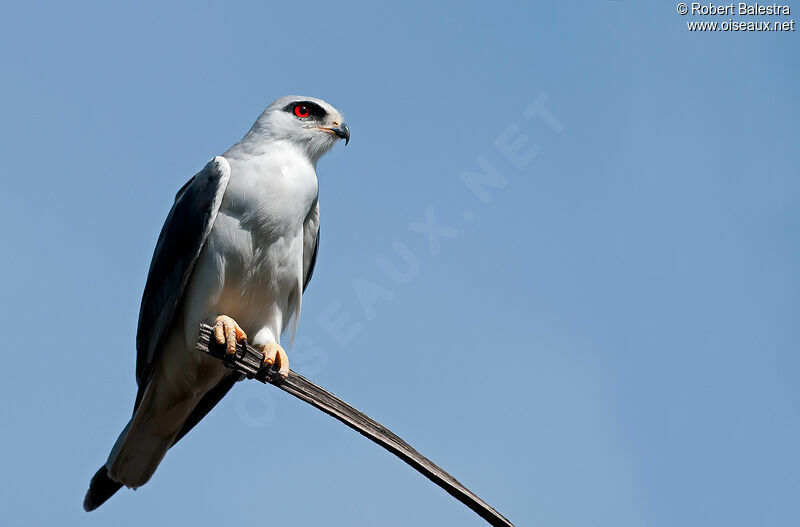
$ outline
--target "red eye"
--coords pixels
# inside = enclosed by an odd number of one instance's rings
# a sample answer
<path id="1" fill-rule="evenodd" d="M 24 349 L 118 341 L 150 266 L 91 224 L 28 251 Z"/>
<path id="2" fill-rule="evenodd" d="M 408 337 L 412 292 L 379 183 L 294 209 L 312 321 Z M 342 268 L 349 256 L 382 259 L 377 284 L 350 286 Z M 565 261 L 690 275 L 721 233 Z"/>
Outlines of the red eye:
<path id="1" fill-rule="evenodd" d="M 294 108 L 294 113 L 297 117 L 302 118 L 304 118 L 309 117 L 310 113 L 309 109 L 305 106 L 299 105 Z"/>

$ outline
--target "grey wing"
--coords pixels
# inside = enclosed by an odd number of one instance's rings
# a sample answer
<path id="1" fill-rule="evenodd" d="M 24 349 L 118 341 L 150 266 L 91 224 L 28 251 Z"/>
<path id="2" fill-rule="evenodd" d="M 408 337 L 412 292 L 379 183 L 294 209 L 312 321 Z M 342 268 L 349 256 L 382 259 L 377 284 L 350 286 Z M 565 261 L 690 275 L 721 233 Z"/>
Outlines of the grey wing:
<path id="1" fill-rule="evenodd" d="M 151 375 L 166 336 L 195 264 L 214 222 L 230 177 L 230 166 L 225 158 L 218 156 L 212 160 L 179 191 L 160 234 L 152 260 L 141 304 L 137 335 L 137 353 L 136 376 L 139 391 L 134 409 L 138 406 Z"/>
<path id="2" fill-rule="evenodd" d="M 305 291 L 311 279 L 316 262 L 319 248 L 319 231 L 320 225 L 319 204 L 316 202 L 304 223 L 303 258 L 303 274 L 304 278 L 303 285 L 303 291 Z"/>

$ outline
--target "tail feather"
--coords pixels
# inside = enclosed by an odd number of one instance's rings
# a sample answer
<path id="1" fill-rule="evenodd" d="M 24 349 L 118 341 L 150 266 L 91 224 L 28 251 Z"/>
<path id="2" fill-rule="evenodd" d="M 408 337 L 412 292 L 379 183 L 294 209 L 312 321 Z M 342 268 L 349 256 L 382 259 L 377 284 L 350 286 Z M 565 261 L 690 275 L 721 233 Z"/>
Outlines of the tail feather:
<path id="1" fill-rule="evenodd" d="M 123 483 L 116 481 L 109 476 L 108 467 L 112 467 L 123 448 L 125 441 L 132 426 L 133 418 L 121 433 L 114 446 L 106 464 L 101 467 L 92 478 L 83 505 L 87 512 L 96 509 L 111 497 L 122 487 Z M 232 387 L 237 381 L 243 378 L 239 373 L 231 373 L 205 394 L 188 417 L 172 443 L 176 443 L 202 419 Z M 170 444 L 166 444 L 152 450 L 159 452 L 161 457 Z M 144 479 L 146 481 L 155 469 L 161 458 L 160 456 Z M 141 449 L 148 444 L 140 441 L 136 448 Z M 132 481 L 121 477 L 129 485 Z"/>
<path id="2" fill-rule="evenodd" d="M 83 505 L 85 511 L 91 511 L 99 507 L 121 488 L 122 484 L 111 479 L 108 475 L 108 470 L 104 464 L 96 473 L 90 481 L 90 485 L 85 497 Z"/>

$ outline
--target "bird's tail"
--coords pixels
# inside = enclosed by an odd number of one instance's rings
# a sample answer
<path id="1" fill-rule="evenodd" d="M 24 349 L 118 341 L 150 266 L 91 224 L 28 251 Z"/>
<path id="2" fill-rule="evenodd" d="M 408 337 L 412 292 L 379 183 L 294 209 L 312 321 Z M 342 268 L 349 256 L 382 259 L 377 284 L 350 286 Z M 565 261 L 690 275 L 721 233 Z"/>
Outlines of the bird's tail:
<path id="1" fill-rule="evenodd" d="M 113 480 L 109 477 L 106 465 L 102 465 L 91 480 L 89 488 L 84 499 L 83 506 L 85 511 L 91 511 L 99 507 L 121 488 L 122 484 Z"/>
<path id="2" fill-rule="evenodd" d="M 92 478 L 83 503 L 84 510 L 88 512 L 96 509 L 111 497 L 123 486 L 123 484 L 110 478 L 108 470 L 116 456 L 125 437 L 131 425 L 132 418 L 125 427 L 115 443 L 108 460 L 104 465 L 100 467 L 96 473 Z"/>

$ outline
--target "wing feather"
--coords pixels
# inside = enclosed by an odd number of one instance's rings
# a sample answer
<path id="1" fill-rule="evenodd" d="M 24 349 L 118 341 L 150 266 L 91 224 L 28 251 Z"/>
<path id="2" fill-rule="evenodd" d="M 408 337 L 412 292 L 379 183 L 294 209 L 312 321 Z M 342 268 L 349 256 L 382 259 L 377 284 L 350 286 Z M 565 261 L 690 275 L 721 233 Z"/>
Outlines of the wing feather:
<path id="1" fill-rule="evenodd" d="M 194 266 L 216 218 L 230 175 L 230 167 L 225 157 L 217 156 L 212 160 L 185 185 L 179 191 L 160 234 L 150 267 L 141 305 L 137 335 L 137 355 L 136 376 L 139 392 L 136 403 L 137 407 L 159 355 L 168 330 L 184 292 Z"/>
<path id="2" fill-rule="evenodd" d="M 319 204 L 317 202 L 309 214 L 304 223 L 303 258 L 303 271 L 304 275 L 303 290 L 304 292 L 312 277 L 317 258 L 319 247 L 319 237 L 320 223 Z"/>

